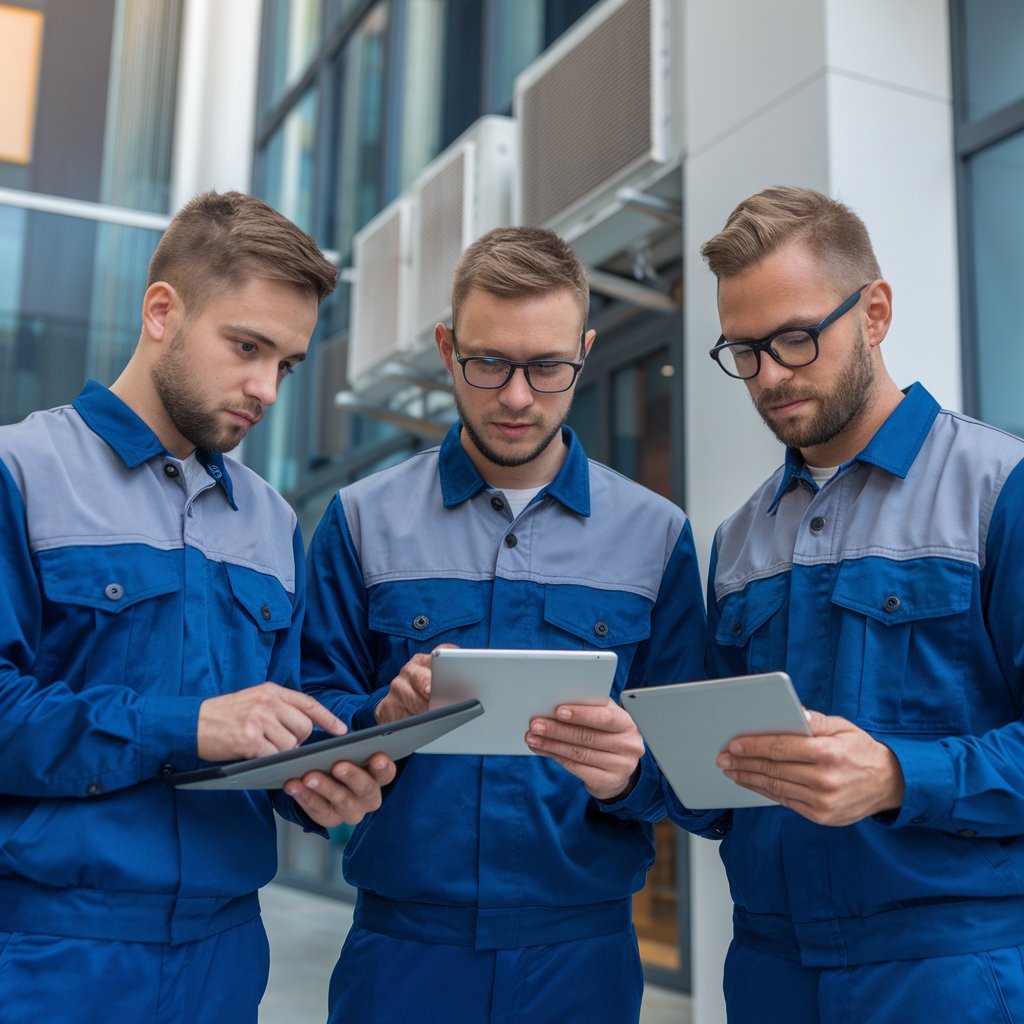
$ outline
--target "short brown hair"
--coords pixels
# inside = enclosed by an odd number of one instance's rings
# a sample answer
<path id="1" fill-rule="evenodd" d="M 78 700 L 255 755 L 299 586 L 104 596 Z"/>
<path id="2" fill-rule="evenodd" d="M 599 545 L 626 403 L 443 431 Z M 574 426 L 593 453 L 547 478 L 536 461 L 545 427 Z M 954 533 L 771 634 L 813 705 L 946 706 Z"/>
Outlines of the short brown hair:
<path id="1" fill-rule="evenodd" d="M 806 188 L 779 185 L 765 189 L 741 202 L 728 217 L 725 227 L 701 247 L 701 254 L 717 278 L 729 277 L 744 271 L 790 242 L 804 242 L 821 262 L 840 290 L 846 291 L 882 276 L 865 224 L 849 207 L 819 192 Z"/>
<path id="2" fill-rule="evenodd" d="M 571 290 L 578 298 L 584 327 L 589 309 L 589 285 L 585 267 L 576 252 L 556 233 L 542 228 L 518 226 L 493 229 L 479 238 L 463 252 L 455 268 L 451 300 L 453 328 L 456 323 L 461 305 L 471 290 L 477 289 L 502 298 L 516 298 L 543 294 L 565 288 Z"/>
<path id="3" fill-rule="evenodd" d="M 235 191 L 220 193 L 209 191 L 195 196 L 175 215 L 158 244 L 149 265 L 147 287 L 158 281 L 166 281 L 179 292 L 191 317 L 199 313 L 213 294 L 222 286 L 236 284 L 254 276 L 290 283 L 316 294 L 319 303 L 333 291 L 339 274 L 311 237 L 261 199 Z"/>

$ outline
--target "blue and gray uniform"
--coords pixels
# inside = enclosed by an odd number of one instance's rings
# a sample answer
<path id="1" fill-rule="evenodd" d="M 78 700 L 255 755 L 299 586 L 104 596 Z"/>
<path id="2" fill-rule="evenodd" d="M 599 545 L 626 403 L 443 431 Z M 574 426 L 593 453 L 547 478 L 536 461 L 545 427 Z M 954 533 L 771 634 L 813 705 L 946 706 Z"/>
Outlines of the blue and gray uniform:
<path id="1" fill-rule="evenodd" d="M 344 489 L 334 498 L 310 546 L 308 607 L 303 647 L 303 685 L 355 728 L 370 725 L 391 681 L 412 656 L 448 642 L 462 647 L 614 650 L 619 657 L 613 689 L 700 678 L 703 667 L 704 614 L 690 526 L 678 507 L 587 458 L 572 431 L 564 430 L 568 454 L 559 474 L 514 520 L 500 491 L 489 489 L 462 447 L 457 423 L 440 446 Z M 641 888 L 654 853 L 650 826 L 627 820 L 589 797 L 580 781 L 547 757 L 421 755 L 405 760 L 380 809 L 359 824 L 344 853 L 346 878 L 359 889 L 354 928 L 332 985 L 332 1019 L 372 1020 L 423 1019 L 436 998 L 438 1019 L 485 1022 L 493 994 L 495 1020 L 521 997 L 524 971 L 545 994 L 558 983 L 559 964 L 578 956 L 572 981 L 542 1017 L 554 1020 L 555 1006 L 570 998 L 577 1014 L 593 1001 L 600 1019 L 631 1020 L 639 1006 L 640 978 L 630 913 L 632 893 Z M 656 767 L 645 757 L 640 782 L 623 805 L 645 807 L 661 789 Z M 587 960 L 571 940 L 607 940 L 618 943 Z M 395 964 L 405 948 L 418 975 L 409 978 Z M 618 987 L 619 1000 L 608 1013 L 608 989 Z"/>
<path id="2" fill-rule="evenodd" d="M 30 957 L 28 935 L 173 946 L 202 940 L 259 918 L 257 891 L 276 871 L 273 799 L 264 792 L 179 792 L 157 780 L 161 774 L 198 767 L 196 724 L 201 701 L 270 679 L 295 688 L 304 586 L 302 551 L 294 515 L 280 497 L 251 471 L 218 455 L 202 456 L 196 472 L 166 452 L 154 433 L 113 393 L 91 381 L 72 405 L 34 414 L 21 423 L 0 429 L 0 768 L 0 999 L 5 1020 L 17 1020 L 18 950 Z M 71 990 L 59 978 L 44 986 L 32 980 L 32 1019 L 44 1018 L 47 991 L 66 1005 Z M 86 983 L 90 968 L 65 956 L 63 969 Z M 258 1001 L 265 978 L 253 977 L 248 1001 Z M 280 808 L 294 820 L 306 820 L 286 798 Z M 139 1020 L 165 1019 L 139 1009 Z M 117 978 L 96 979 L 109 990 Z M 265 938 L 258 956 L 265 971 Z"/>
<path id="3" fill-rule="evenodd" d="M 720 676 L 786 669 L 806 707 L 851 720 L 893 750 L 903 772 L 907 791 L 900 811 L 841 828 L 821 827 L 778 806 L 692 816 L 676 804 L 672 816 L 686 827 L 721 839 L 734 904 L 735 941 L 725 982 L 732 1020 L 809 1020 L 780 999 L 775 1019 L 754 982 L 765 953 L 778 984 L 795 991 L 800 965 L 821 982 L 822 1019 L 848 1019 L 824 1008 L 872 993 L 880 1000 L 870 1014 L 850 1020 L 1014 1020 L 995 1009 L 1002 1000 L 1024 1013 L 1021 992 L 1001 994 L 995 960 L 1008 955 L 1021 976 L 1020 956 L 1004 949 L 1024 944 L 1024 632 L 1024 465 L 1024 441 L 940 407 L 920 385 L 914 385 L 863 451 L 819 490 L 797 452 L 717 532 L 709 586 L 710 668 Z M 897 973 L 877 965 L 940 957 Z M 918 983 L 935 986 L 926 1004 L 907 1010 L 922 989 Z"/>

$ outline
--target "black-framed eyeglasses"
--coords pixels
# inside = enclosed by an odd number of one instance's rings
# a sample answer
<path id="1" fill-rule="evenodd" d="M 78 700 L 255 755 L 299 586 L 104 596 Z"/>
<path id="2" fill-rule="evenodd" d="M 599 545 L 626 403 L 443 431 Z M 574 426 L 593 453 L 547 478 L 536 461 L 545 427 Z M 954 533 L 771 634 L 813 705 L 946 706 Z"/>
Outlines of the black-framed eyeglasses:
<path id="1" fill-rule="evenodd" d="M 753 379 L 759 374 L 761 367 L 761 353 L 765 352 L 780 365 L 787 368 L 798 368 L 812 364 L 819 357 L 819 337 L 822 331 L 841 317 L 856 305 L 867 284 L 858 289 L 815 326 L 783 328 L 762 339 L 728 342 L 723 334 L 709 353 L 725 373 L 734 378 L 745 380 Z"/>
<path id="2" fill-rule="evenodd" d="M 529 387 L 537 393 L 557 393 L 570 390 L 584 364 L 584 348 L 585 330 L 581 333 L 580 342 L 581 355 L 579 361 L 545 359 L 525 361 L 517 361 L 496 357 L 459 356 L 456 335 L 453 327 L 451 332 L 455 359 L 460 366 L 466 383 L 475 388 L 488 389 L 500 389 L 508 384 L 517 369 L 522 369 Z"/>

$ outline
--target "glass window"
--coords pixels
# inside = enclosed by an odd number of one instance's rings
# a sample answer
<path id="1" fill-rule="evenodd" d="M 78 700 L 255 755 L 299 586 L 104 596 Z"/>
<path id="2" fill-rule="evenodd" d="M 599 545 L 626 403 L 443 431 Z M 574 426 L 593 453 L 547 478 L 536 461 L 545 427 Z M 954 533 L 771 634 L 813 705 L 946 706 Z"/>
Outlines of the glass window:
<path id="1" fill-rule="evenodd" d="M 334 153 L 336 170 L 334 178 L 332 227 L 329 233 L 329 244 L 346 259 L 350 253 L 354 234 L 382 208 L 386 89 L 386 47 L 389 22 L 389 3 L 381 2 L 374 7 L 353 34 L 342 53 L 336 72 L 336 106 L 338 126 Z"/>
<path id="2" fill-rule="evenodd" d="M 0 206 L 0 423 L 16 422 L 35 410 L 65 403 L 73 399 L 88 376 L 110 385 L 127 362 L 139 337 L 139 308 L 144 291 L 148 263 L 159 238 L 159 232 Z"/>
<path id="3" fill-rule="evenodd" d="M 494 60 L 491 85 L 492 101 L 491 105 L 494 110 L 511 110 L 514 79 L 545 47 L 544 30 L 544 0 L 497 0 L 494 13 L 496 23 Z"/>
<path id="4" fill-rule="evenodd" d="M 272 206 L 308 232 L 312 232 L 314 192 L 313 188 L 317 102 L 316 92 L 310 89 L 288 114 L 267 143 L 261 158 L 262 197 Z"/>
<path id="5" fill-rule="evenodd" d="M 668 349 L 663 349 L 613 375 L 613 413 L 612 464 L 620 472 L 662 495 L 672 498 L 671 378 L 674 372 Z"/>
<path id="6" fill-rule="evenodd" d="M 267 0 L 263 32 L 264 52 L 261 68 L 262 93 L 261 106 L 268 110 L 299 79 L 308 67 L 320 44 L 322 0 Z"/>
<path id="7" fill-rule="evenodd" d="M 973 272 L 980 400 L 980 418 L 1016 434 L 1024 436 L 1024 404 L 1021 399 L 1021 382 L 1024 378 L 1024 348 L 1019 339 L 1019 297 L 1024 291 L 1024 209 L 1019 198 L 1024 188 L 1024 136 L 1023 132 L 977 154 L 970 162 L 970 198 L 973 214 Z"/>
<path id="8" fill-rule="evenodd" d="M 965 112 L 968 120 L 976 120 L 989 115 L 1010 103 L 1024 97 L 1024 62 L 1021 58 L 1024 51 L 1024 8 L 1018 0 L 986 0 L 982 3 L 975 2 L 963 3 L 966 67 L 966 101 Z"/>
<path id="9" fill-rule="evenodd" d="M 410 186 L 418 174 L 442 148 L 443 76 L 446 63 L 438 57 L 443 51 L 445 0 L 409 0 L 405 9 L 404 51 L 402 60 L 400 186 L 404 190 Z"/>

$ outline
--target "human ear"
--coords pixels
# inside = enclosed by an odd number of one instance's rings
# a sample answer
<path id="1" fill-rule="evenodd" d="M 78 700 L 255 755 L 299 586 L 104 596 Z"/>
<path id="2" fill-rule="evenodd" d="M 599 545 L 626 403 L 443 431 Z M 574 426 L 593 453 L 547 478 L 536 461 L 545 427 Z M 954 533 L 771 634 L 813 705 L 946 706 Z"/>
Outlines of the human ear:
<path id="1" fill-rule="evenodd" d="M 870 347 L 878 347 L 886 336 L 892 319 L 892 291 L 890 285 L 884 279 L 877 279 L 867 286 L 862 298 L 865 320 L 865 337 Z"/>
<path id="2" fill-rule="evenodd" d="M 154 341 L 162 341 L 170 328 L 169 323 L 176 315 L 180 315 L 181 299 L 172 285 L 158 280 L 147 288 L 142 304 L 142 317 L 144 330 Z"/>

